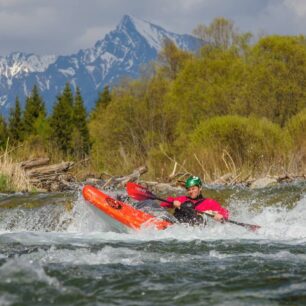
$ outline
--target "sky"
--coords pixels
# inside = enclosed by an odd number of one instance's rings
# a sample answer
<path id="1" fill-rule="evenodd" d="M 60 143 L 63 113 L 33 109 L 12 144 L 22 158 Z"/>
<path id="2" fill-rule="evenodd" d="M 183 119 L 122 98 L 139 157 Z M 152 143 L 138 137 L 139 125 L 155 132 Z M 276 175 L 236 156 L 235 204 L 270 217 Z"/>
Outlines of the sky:
<path id="1" fill-rule="evenodd" d="M 96 41 L 101 39 L 119 23 L 123 15 L 128 14 L 138 18 L 146 20 L 161 26 L 170 31 L 178 33 L 190 33 L 199 24 L 209 25 L 214 18 L 222 16 L 231 19 L 242 32 L 250 31 L 256 35 L 269 34 L 287 34 L 291 35 L 306 34 L 306 0 L 0 0 L 0 56 L 4 56 L 17 51 L 42 55 L 48 54 L 63 55 L 75 53 L 80 49 L 92 47 Z"/>

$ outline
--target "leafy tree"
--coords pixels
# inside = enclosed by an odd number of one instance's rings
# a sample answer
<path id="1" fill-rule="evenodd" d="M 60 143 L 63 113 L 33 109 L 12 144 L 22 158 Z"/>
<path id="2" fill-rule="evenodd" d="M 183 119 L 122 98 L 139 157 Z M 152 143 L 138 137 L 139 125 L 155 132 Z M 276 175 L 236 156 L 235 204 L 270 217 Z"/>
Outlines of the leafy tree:
<path id="1" fill-rule="evenodd" d="M 26 135 L 29 135 L 34 133 L 34 126 L 35 122 L 39 116 L 46 117 L 45 105 L 43 100 L 39 94 L 38 88 L 35 84 L 34 86 L 31 93 L 29 97 L 26 98 L 26 103 L 24 113 L 24 128 Z"/>
<path id="2" fill-rule="evenodd" d="M 246 33 L 242 34 L 236 29 L 233 21 L 229 19 L 222 17 L 217 17 L 212 21 L 210 25 L 207 26 L 202 24 L 198 25 L 193 31 L 193 34 L 197 36 L 204 41 L 210 45 L 208 46 L 219 48 L 225 50 L 233 46 L 240 47 L 238 48 L 245 49 L 248 44 L 251 37 L 251 33 Z"/>
<path id="3" fill-rule="evenodd" d="M 23 124 L 21 111 L 20 104 L 18 97 L 16 97 L 15 103 L 15 107 L 10 110 L 9 121 L 8 128 L 8 132 L 10 139 L 14 142 L 18 142 L 22 140 L 23 136 Z"/>
<path id="4" fill-rule="evenodd" d="M 233 50 L 210 49 L 204 48 L 200 57 L 186 63 L 186 64 L 172 84 L 165 100 L 164 111 L 168 118 L 170 128 L 176 136 L 176 144 L 185 146 L 186 138 L 200 122 L 211 117 L 237 113 L 240 105 L 241 96 L 244 91 L 245 83 L 245 63 L 237 53 Z"/>
<path id="5" fill-rule="evenodd" d="M 288 119 L 293 116 L 306 107 L 306 94 L 305 90 L 306 76 L 306 39 L 302 36 L 269 36 L 261 39 L 254 47 L 250 54 L 248 65 L 249 74 L 245 81 L 247 85 L 247 89 L 244 93 L 245 108 L 246 112 L 262 117 L 266 117 L 282 126 L 284 126 Z"/>
<path id="6" fill-rule="evenodd" d="M 178 48 L 175 44 L 175 43 L 168 39 L 164 40 L 164 44 L 163 48 L 160 53 L 158 59 L 159 59 L 159 63 L 162 65 L 161 70 L 163 73 L 164 77 L 168 77 L 171 79 L 175 79 L 175 78 L 188 59 L 192 59 L 192 54 L 188 52 L 182 50 Z"/>

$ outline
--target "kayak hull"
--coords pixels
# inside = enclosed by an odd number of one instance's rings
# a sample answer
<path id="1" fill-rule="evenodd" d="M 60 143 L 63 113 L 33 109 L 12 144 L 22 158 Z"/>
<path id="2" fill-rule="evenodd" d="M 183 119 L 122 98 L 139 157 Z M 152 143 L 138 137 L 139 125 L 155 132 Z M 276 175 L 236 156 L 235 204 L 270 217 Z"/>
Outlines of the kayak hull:
<path id="1" fill-rule="evenodd" d="M 162 230 L 172 225 L 173 224 L 165 220 L 159 219 L 147 213 L 137 209 L 132 206 L 131 205 L 112 198 L 98 189 L 90 185 L 85 185 L 82 192 L 84 199 L 98 209 L 111 218 L 117 221 L 127 227 L 135 230 L 139 230 L 145 227 L 152 227 L 158 230 Z"/>

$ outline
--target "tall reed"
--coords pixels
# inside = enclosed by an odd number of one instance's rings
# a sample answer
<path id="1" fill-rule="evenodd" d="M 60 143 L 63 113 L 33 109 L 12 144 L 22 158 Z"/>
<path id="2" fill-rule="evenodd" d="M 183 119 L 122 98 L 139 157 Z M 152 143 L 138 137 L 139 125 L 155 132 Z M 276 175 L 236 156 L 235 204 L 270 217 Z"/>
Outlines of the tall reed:
<path id="1" fill-rule="evenodd" d="M 4 150 L 0 156 L 0 169 L 1 181 L 2 183 L 0 187 L 2 192 L 10 192 L 29 191 L 34 189 L 30 182 L 28 177 L 26 175 L 25 171 L 21 168 L 20 164 L 14 162 L 11 156 L 11 152 L 16 148 L 9 149 L 9 139 Z"/>

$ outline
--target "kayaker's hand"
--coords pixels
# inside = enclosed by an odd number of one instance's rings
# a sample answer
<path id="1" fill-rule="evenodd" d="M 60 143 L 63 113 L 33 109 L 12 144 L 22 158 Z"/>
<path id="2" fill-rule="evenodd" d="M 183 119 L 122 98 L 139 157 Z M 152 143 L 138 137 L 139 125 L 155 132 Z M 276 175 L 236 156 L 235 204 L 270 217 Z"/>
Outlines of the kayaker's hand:
<path id="1" fill-rule="evenodd" d="M 173 202 L 173 207 L 176 208 L 180 208 L 180 207 L 182 203 L 180 201 L 176 200 L 174 201 Z"/>
<path id="2" fill-rule="evenodd" d="M 215 213 L 214 218 L 214 220 L 218 221 L 222 223 L 224 222 L 224 218 L 221 214 L 217 213 Z"/>

